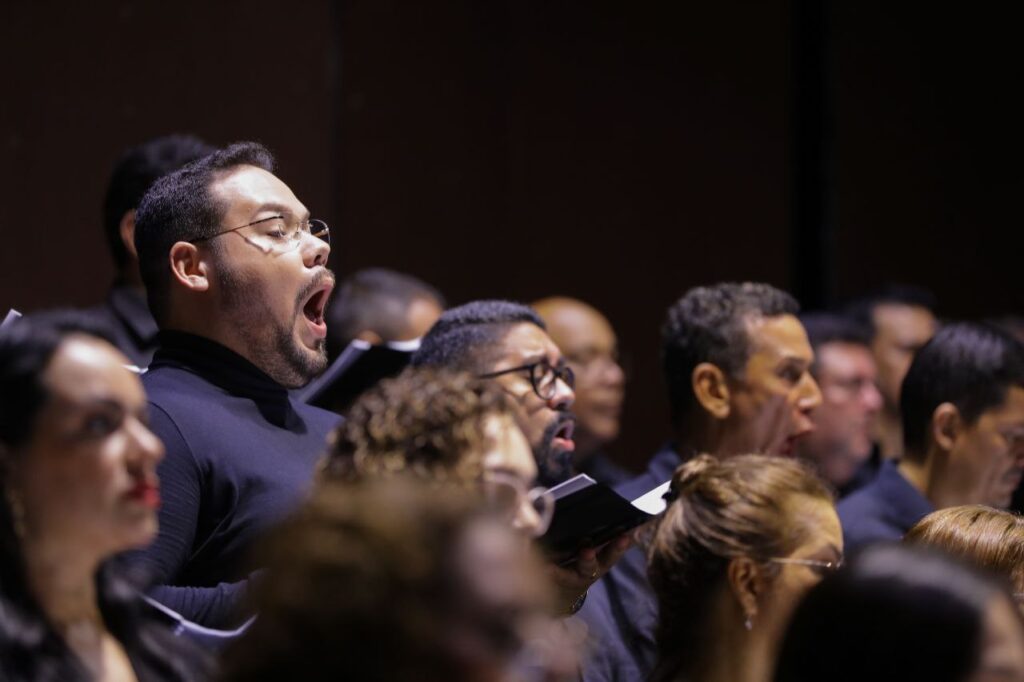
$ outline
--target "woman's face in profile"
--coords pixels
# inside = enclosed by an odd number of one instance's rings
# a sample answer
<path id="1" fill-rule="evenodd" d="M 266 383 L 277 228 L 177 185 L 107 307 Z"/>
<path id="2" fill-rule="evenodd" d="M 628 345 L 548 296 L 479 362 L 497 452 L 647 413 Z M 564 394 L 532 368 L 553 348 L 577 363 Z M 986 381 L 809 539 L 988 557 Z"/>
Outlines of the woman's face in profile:
<path id="1" fill-rule="evenodd" d="M 826 500 L 799 495 L 787 505 L 790 522 L 795 527 L 802 527 L 804 540 L 793 552 L 778 562 L 778 573 L 771 583 L 763 621 L 759 626 L 768 627 L 773 636 L 780 639 L 793 611 L 804 595 L 826 575 L 840 566 L 843 555 L 843 540 L 841 526 L 833 505 Z"/>
<path id="2" fill-rule="evenodd" d="M 139 377 L 123 367 L 129 361 L 108 343 L 83 335 L 71 335 L 58 348 L 40 378 L 48 397 L 36 416 L 30 440 L 21 450 L 12 478 L 14 492 L 20 503 L 25 536 L 63 543 L 63 547 L 82 547 L 102 557 L 149 543 L 156 534 L 159 496 L 155 466 L 163 455 L 163 446 L 147 427 L 147 403 Z"/>

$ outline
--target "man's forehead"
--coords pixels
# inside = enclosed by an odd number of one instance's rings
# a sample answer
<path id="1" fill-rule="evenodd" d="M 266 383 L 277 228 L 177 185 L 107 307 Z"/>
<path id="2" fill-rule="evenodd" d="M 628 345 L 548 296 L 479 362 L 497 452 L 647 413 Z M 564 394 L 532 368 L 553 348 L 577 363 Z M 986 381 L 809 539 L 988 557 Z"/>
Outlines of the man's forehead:
<path id="1" fill-rule="evenodd" d="M 810 361 L 814 355 L 803 326 L 795 315 L 786 314 L 772 317 L 756 316 L 748 318 L 746 326 L 752 354 L 766 354 L 780 358 L 793 357 Z"/>
<path id="2" fill-rule="evenodd" d="M 545 331 L 531 322 L 521 322 L 513 325 L 507 332 L 501 342 L 501 349 L 495 361 L 499 364 L 519 363 L 543 358 L 556 359 L 562 357 L 557 347 Z"/>
<path id="3" fill-rule="evenodd" d="M 242 216 L 253 216 L 262 210 L 268 209 L 303 217 L 309 214 L 307 209 L 286 184 L 273 174 L 261 168 L 248 165 L 242 165 L 224 172 L 214 180 L 212 191 L 227 203 L 227 213 Z"/>

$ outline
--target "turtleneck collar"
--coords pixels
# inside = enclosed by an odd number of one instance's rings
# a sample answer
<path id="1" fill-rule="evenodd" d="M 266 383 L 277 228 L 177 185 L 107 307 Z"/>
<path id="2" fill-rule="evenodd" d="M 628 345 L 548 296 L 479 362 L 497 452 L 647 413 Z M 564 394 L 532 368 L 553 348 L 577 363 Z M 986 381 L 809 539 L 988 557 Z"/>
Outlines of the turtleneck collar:
<path id="1" fill-rule="evenodd" d="M 237 353 L 211 339 L 185 332 L 164 330 L 157 334 L 158 347 L 149 369 L 154 370 L 162 366 L 176 367 L 195 374 L 233 395 L 253 399 L 267 420 L 285 427 L 296 416 L 290 402 L 288 390 L 255 365 Z"/>

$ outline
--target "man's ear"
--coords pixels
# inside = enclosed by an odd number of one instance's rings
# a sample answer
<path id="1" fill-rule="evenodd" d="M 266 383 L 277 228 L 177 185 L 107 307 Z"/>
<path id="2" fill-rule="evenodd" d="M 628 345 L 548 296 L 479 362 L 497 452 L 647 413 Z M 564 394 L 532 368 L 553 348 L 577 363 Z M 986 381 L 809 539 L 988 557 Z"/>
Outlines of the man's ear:
<path id="1" fill-rule="evenodd" d="M 758 601 L 764 593 L 766 588 L 764 577 L 758 566 L 752 559 L 745 557 L 738 557 L 730 560 L 727 569 L 727 577 L 730 590 L 736 599 L 745 618 L 752 621 L 758 616 Z"/>
<path id="2" fill-rule="evenodd" d="M 728 417 L 731 409 L 730 393 L 724 372 L 714 364 L 705 362 L 697 365 L 694 369 L 692 375 L 692 387 L 697 401 L 703 409 L 718 419 L 724 419 Z"/>
<path id="3" fill-rule="evenodd" d="M 135 225 L 136 209 L 131 209 L 122 216 L 119 226 L 119 232 L 121 241 L 127 252 L 131 255 L 133 259 L 137 260 L 138 256 L 134 241 Z"/>
<path id="4" fill-rule="evenodd" d="M 932 438 L 939 449 L 948 452 L 952 450 L 957 439 L 963 431 L 964 423 L 958 408 L 951 403 L 947 402 L 939 405 L 933 412 L 930 425 Z"/>
<path id="5" fill-rule="evenodd" d="M 196 245 L 188 242 L 179 241 L 172 246 L 169 252 L 169 260 L 173 277 L 183 286 L 194 292 L 209 290 L 208 265 Z"/>

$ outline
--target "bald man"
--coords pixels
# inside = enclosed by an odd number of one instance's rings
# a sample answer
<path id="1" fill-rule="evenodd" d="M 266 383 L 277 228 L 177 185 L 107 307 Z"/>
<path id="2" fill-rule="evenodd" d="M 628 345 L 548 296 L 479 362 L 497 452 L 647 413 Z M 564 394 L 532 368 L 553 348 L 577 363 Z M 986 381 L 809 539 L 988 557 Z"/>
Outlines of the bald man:
<path id="1" fill-rule="evenodd" d="M 604 451 L 605 446 L 618 436 L 620 428 L 620 416 L 624 394 L 625 375 L 619 363 L 617 338 L 608 320 L 596 309 L 582 301 L 565 297 L 550 297 L 532 304 L 547 326 L 548 332 L 576 374 L 576 400 L 572 409 L 576 417 L 574 465 L 576 470 L 587 474 L 596 480 L 613 485 L 631 479 L 631 474 L 614 463 Z"/>

